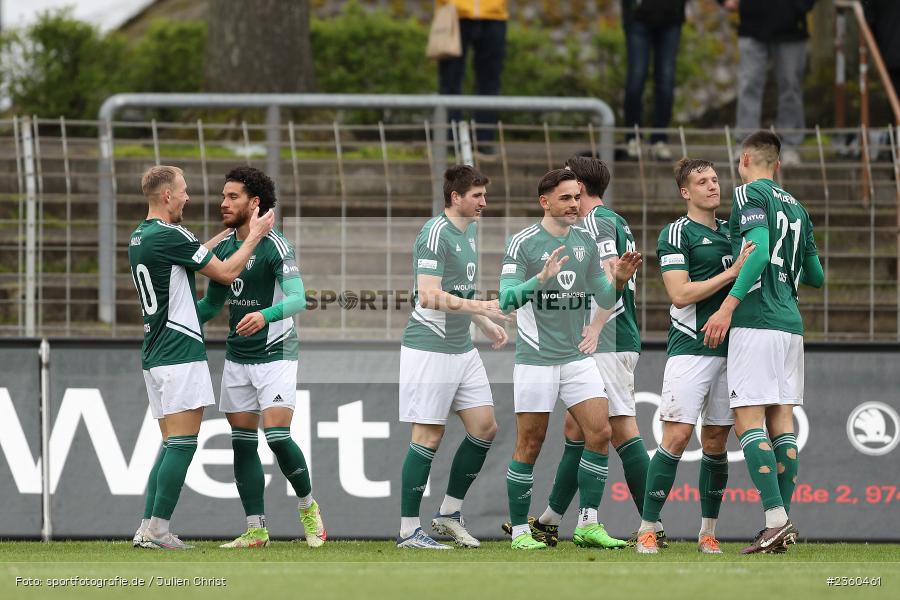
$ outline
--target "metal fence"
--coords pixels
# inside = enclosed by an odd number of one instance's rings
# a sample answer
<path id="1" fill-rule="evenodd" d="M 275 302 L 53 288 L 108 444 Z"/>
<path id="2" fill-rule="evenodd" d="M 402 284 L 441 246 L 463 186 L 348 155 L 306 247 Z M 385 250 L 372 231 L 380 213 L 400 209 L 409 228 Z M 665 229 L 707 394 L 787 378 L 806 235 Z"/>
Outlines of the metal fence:
<path id="1" fill-rule="evenodd" d="M 601 132 L 615 141 L 614 192 L 606 200 L 627 218 L 646 259 L 638 281 L 639 318 L 646 339 L 664 339 L 669 309 L 654 258 L 658 230 L 685 211 L 672 179 L 671 161 L 655 160 L 645 147 L 635 161 L 626 156 L 627 129 L 602 129 L 587 119 L 506 120 L 489 127 L 466 121 L 439 127 L 428 114 L 394 113 L 380 121 L 342 122 L 285 121 L 279 124 L 273 141 L 271 123 L 236 120 L 229 123 L 145 121 L 75 121 L 30 117 L 0 122 L 0 335 L 128 336 L 140 333 L 140 317 L 127 262 L 127 237 L 147 211 L 139 186 L 141 172 L 155 163 L 175 164 L 185 169 L 192 199 L 185 212 L 186 225 L 205 240 L 220 229 L 218 206 L 224 172 L 239 163 L 271 168 L 271 148 L 276 148 L 280 213 L 288 235 L 328 223 L 330 236 L 294 235 L 307 288 L 325 289 L 317 277 L 338 276 L 337 292 L 348 290 L 356 272 L 391 287 L 410 286 L 410 235 L 432 212 L 433 191 L 442 177 L 434 156 L 443 154 L 449 163 L 472 161 L 491 178 L 489 205 L 493 239 L 481 258 L 487 288 L 498 268 L 503 237 L 516 226 L 512 218 L 536 218 L 540 212 L 534 188 L 539 177 L 576 152 L 600 153 Z M 780 182 L 809 208 L 828 277 L 824 289 L 806 291 L 801 299 L 809 336 L 815 339 L 900 340 L 897 270 L 898 131 L 891 129 L 816 129 L 806 131 L 800 165 L 784 167 Z M 674 156 L 688 155 L 716 160 L 722 184 L 722 217 L 729 212 L 732 187 L 739 183 L 734 163 L 734 131 L 677 129 L 667 131 Z M 405 307 L 383 309 L 389 313 L 362 323 L 343 304 L 340 318 L 321 327 L 300 327 L 307 339 L 398 338 L 406 319 Z M 100 255 L 104 249 L 115 251 L 114 310 L 103 316 L 99 309 Z M 102 186 L 112 188 L 113 248 L 99 243 Z M 211 331 L 220 335 L 225 322 L 216 320 Z M 108 169 L 98 168 L 103 155 L 110 157 Z"/>

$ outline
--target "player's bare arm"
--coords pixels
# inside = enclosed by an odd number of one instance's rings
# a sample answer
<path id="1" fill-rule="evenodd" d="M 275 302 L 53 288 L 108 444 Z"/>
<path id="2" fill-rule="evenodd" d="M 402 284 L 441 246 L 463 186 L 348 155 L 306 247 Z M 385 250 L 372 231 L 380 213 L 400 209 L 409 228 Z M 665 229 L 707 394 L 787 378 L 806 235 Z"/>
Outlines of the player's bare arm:
<path id="1" fill-rule="evenodd" d="M 508 336 L 504 327 L 496 323 L 486 316 L 482 315 L 476 315 L 472 317 L 472 321 L 491 342 L 491 349 L 498 350 L 505 346 L 508 341 Z"/>
<path id="2" fill-rule="evenodd" d="M 480 315 L 497 322 L 505 322 L 510 319 L 501 312 L 498 300 L 479 300 L 462 298 L 449 293 L 442 289 L 442 280 L 440 276 L 420 274 L 417 277 L 417 282 L 419 301 L 424 308 L 450 313 L 464 313 L 474 315 Z"/>
<path id="3" fill-rule="evenodd" d="M 199 272 L 213 280 L 224 285 L 229 285 L 240 274 L 259 242 L 266 237 L 274 224 L 274 212 L 270 210 L 260 218 L 258 214 L 258 208 L 255 208 L 251 217 L 249 234 L 239 250 L 225 261 L 220 261 L 216 256 Z"/>
<path id="4" fill-rule="evenodd" d="M 595 315 L 588 325 L 585 326 L 582 332 L 583 339 L 578 346 L 578 350 L 583 353 L 589 355 L 595 352 L 604 326 L 614 311 L 614 308 L 607 308 L 597 307 Z M 606 273 L 609 278 L 611 271 Z"/>
<path id="5" fill-rule="evenodd" d="M 231 228 L 226 228 L 218 233 L 212 238 L 202 245 L 209 250 L 213 250 L 218 243 L 223 239 L 231 232 Z"/>
<path id="6" fill-rule="evenodd" d="M 708 298 L 736 279 L 747 258 L 755 249 L 755 245 L 746 241 L 737 260 L 727 269 L 718 275 L 702 281 L 690 281 L 688 271 L 676 270 L 663 272 L 663 280 L 668 295 L 673 305 L 680 309 Z"/>

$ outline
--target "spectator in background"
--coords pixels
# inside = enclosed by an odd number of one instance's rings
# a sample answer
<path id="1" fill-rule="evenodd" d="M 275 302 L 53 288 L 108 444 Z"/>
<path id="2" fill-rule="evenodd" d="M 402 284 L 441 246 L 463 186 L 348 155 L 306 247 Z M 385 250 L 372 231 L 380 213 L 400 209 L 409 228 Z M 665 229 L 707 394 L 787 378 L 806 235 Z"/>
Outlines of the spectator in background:
<path id="1" fill-rule="evenodd" d="M 895 92 L 900 93 L 900 0 L 864 0 L 866 15 L 889 73 Z"/>
<path id="2" fill-rule="evenodd" d="M 474 52 L 473 63 L 475 74 L 475 95 L 499 95 L 505 54 L 507 22 L 508 17 L 507 0 L 436 0 L 437 7 L 450 3 L 455 4 L 459 17 L 463 56 L 439 60 L 439 94 L 461 94 L 466 62 L 470 49 Z M 494 111 L 482 111 L 475 114 L 476 123 L 494 126 L 498 120 Z M 494 140 L 493 129 L 485 129 L 478 132 L 477 138 L 479 142 Z M 448 117 L 452 120 L 459 120 L 463 117 L 459 111 L 451 111 Z M 482 146 L 478 150 L 490 153 L 493 148 Z"/>
<path id="3" fill-rule="evenodd" d="M 803 83 L 807 54 L 807 15 L 817 0 L 718 0 L 727 10 L 739 12 L 738 43 L 740 55 L 737 84 L 737 112 L 736 127 L 738 136 L 744 136 L 760 127 L 763 99 L 767 76 L 768 61 L 771 56 L 775 63 L 775 72 L 778 91 L 778 104 L 775 125 L 784 144 L 781 150 L 781 164 L 787 166 L 799 164 L 800 158 L 796 148 L 803 140 L 802 132 L 789 130 L 804 129 Z"/>
<path id="4" fill-rule="evenodd" d="M 651 52 L 654 59 L 654 91 L 653 114 L 651 124 L 652 128 L 667 128 L 670 124 L 674 102 L 675 70 L 682 25 L 685 19 L 686 0 L 622 0 L 623 25 L 626 37 L 627 61 L 627 75 L 625 97 L 625 123 L 627 127 L 641 126 L 644 88 L 647 79 Z M 667 144 L 667 134 L 654 132 L 650 138 L 652 156 L 659 160 L 672 160 L 672 154 Z M 629 133 L 627 151 L 629 158 L 638 158 L 638 140 Z"/>

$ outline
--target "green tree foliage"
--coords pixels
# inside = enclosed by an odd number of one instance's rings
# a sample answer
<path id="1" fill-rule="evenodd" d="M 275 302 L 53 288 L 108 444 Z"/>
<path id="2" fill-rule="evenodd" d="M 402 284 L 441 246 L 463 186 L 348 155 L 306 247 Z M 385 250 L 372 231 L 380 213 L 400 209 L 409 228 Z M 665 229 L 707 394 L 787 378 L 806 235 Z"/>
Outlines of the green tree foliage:
<path id="1" fill-rule="evenodd" d="M 145 33 L 128 52 L 128 65 L 129 91 L 144 92 L 198 92 L 203 84 L 204 51 L 207 35 L 207 28 L 205 22 L 191 21 L 174 21 L 163 19 L 156 19 L 149 27 Z"/>
<path id="2" fill-rule="evenodd" d="M 94 118 L 102 99 L 118 91 L 194 92 L 202 90 L 207 23 L 156 20 L 142 37 L 127 45 L 115 34 L 103 35 L 90 25 L 74 20 L 68 12 L 45 13 L 31 28 L 3 33 L 0 78 L 15 112 L 51 117 L 63 114 L 70 118 Z M 319 92 L 330 93 L 434 93 L 437 88 L 437 65 L 424 57 L 428 25 L 411 18 L 398 18 L 383 10 L 368 10 L 351 0 L 336 18 L 312 20 L 310 33 Z M 624 33 L 616 20 L 600 20 L 591 38 L 574 37 L 546 28 L 510 23 L 502 90 L 505 95 L 595 97 L 621 109 L 626 70 Z M 675 115 L 697 111 L 691 90 L 708 85 L 714 76 L 707 57 L 725 51 L 715 37 L 700 35 L 685 26 L 678 59 Z M 502 118 L 515 122 L 534 117 L 511 113 Z M 380 114 L 369 111 L 352 119 L 374 120 Z M 472 68 L 468 69 L 464 90 L 472 90 Z M 652 76 L 648 82 L 646 101 L 652 100 Z"/>
<path id="3" fill-rule="evenodd" d="M 4 32 L 0 38 L 0 79 L 6 94 L 11 100 L 16 111 L 23 114 L 36 114 L 47 117 L 66 116 L 70 118 L 93 118 L 105 97 L 127 87 L 123 59 L 126 44 L 117 35 L 102 35 L 95 27 L 72 18 L 68 11 L 43 12 L 37 21 L 26 29 Z"/>
<path id="4" fill-rule="evenodd" d="M 428 29 L 414 19 L 395 19 L 384 11 L 366 12 L 356 1 L 350 0 L 339 17 L 328 20 L 313 19 L 311 26 L 311 37 L 318 89 L 325 93 L 433 93 L 436 89 L 436 70 L 424 57 Z"/>

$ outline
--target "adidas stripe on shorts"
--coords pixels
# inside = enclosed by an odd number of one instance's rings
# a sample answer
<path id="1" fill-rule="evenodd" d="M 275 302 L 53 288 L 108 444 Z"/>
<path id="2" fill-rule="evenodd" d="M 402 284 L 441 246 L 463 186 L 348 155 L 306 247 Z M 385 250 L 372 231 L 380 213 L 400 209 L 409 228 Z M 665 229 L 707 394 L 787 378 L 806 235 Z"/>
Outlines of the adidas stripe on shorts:
<path id="1" fill-rule="evenodd" d="M 804 390 L 804 351 L 803 336 L 778 330 L 746 328 L 737 327 L 730 330 L 727 364 L 727 375 L 731 408 L 765 405 L 802 405 Z"/>
<path id="2" fill-rule="evenodd" d="M 285 407 L 293 409 L 296 403 L 296 392 L 298 372 L 298 361 L 282 360 L 256 364 L 242 364 L 226 360 L 223 372 L 219 407 L 221 412 L 227 413 L 242 412 L 259 412 L 271 408 Z"/>
<path id="3" fill-rule="evenodd" d="M 677 355 L 668 357 L 665 368 L 659 411 L 660 421 L 684 423 L 696 425 L 702 415 L 702 425 L 728 426 L 734 424 L 734 415 L 729 403 L 729 391 L 727 387 L 726 358 L 717 356 L 687 355 Z"/>

